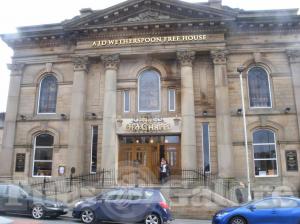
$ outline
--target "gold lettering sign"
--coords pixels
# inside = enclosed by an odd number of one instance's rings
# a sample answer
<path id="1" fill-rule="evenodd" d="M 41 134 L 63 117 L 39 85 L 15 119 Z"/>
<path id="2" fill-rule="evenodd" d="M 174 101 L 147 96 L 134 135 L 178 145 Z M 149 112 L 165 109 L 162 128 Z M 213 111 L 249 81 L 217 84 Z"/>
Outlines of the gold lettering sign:
<path id="1" fill-rule="evenodd" d="M 126 130 L 132 132 L 139 133 L 143 133 L 160 132 L 167 131 L 171 129 L 171 125 L 163 120 L 162 118 L 142 118 L 138 119 L 134 119 L 129 123 L 126 126 Z"/>
<path id="2" fill-rule="evenodd" d="M 208 40 L 207 39 L 207 35 L 201 35 L 188 35 L 172 36 L 168 36 L 148 37 L 128 38 L 124 39 L 118 39 L 100 40 L 96 40 L 92 42 L 92 47 L 94 48 L 107 47 L 114 46 L 135 45 L 143 44 L 156 43 L 166 43 L 183 42 L 204 41 Z"/>

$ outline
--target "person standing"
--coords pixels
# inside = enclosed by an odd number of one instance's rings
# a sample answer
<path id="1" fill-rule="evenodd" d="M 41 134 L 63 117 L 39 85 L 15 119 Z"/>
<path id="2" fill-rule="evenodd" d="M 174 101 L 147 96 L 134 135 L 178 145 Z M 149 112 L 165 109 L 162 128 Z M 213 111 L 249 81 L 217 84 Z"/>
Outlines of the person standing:
<path id="1" fill-rule="evenodd" d="M 166 182 L 168 175 L 168 165 L 165 159 L 163 158 L 161 159 L 160 168 L 160 180 L 161 184 L 164 184 Z"/>

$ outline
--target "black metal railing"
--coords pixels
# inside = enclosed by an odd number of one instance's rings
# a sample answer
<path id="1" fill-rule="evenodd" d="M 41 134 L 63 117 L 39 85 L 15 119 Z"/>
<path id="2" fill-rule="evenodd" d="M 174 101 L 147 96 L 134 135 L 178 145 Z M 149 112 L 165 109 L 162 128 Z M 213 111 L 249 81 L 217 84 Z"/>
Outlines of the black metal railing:
<path id="1" fill-rule="evenodd" d="M 103 169 L 95 173 L 83 175 L 70 175 L 70 177 L 64 178 L 45 178 L 37 180 L 33 180 L 30 182 L 30 186 L 48 196 L 71 192 L 83 187 L 105 188 L 112 187 L 125 186 L 158 187 L 162 186 L 171 187 L 179 187 L 183 185 L 193 185 L 210 187 L 216 178 L 216 176 L 209 173 L 204 173 L 201 169 L 195 170 L 179 169 L 181 170 L 171 170 L 171 174 L 162 182 L 159 175 L 139 167 L 125 167 L 117 169 L 119 171 Z"/>

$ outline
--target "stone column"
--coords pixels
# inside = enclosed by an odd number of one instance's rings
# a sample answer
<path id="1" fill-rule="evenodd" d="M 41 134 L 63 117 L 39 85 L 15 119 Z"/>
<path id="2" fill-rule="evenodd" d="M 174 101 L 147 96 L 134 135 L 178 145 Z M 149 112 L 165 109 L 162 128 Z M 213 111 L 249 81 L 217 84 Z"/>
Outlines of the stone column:
<path id="1" fill-rule="evenodd" d="M 24 64 L 11 64 L 7 66 L 11 71 L 9 90 L 8 94 L 7 103 L 6 113 L 5 117 L 2 148 L 0 155 L 0 161 L 1 167 L 0 172 L 0 176 L 8 176 L 8 177 L 12 176 L 13 170 L 13 165 L 14 157 L 13 159 L 14 151 L 15 137 L 16 129 L 16 125 L 18 113 L 19 100 L 20 96 L 20 88 L 22 77 L 23 72 Z"/>
<path id="2" fill-rule="evenodd" d="M 195 58 L 195 52 L 191 51 L 181 51 L 177 53 L 177 57 L 179 62 L 181 66 L 181 109 L 182 123 L 181 146 L 181 153 L 182 169 L 197 169 L 196 139 L 195 118 L 194 96 L 193 75 L 193 62 Z"/>
<path id="3" fill-rule="evenodd" d="M 297 115 L 298 126 L 299 136 L 300 134 L 300 50 L 296 51 L 289 51 L 287 52 L 289 59 L 290 66 L 292 75 L 294 96 Z"/>
<path id="4" fill-rule="evenodd" d="M 75 174 L 79 175 L 84 172 L 84 168 L 85 144 L 85 127 L 84 123 L 85 119 L 86 95 L 87 84 L 88 62 L 88 58 L 82 57 L 73 58 L 74 68 L 74 73 L 72 91 L 72 95 L 70 112 L 69 131 L 68 146 L 69 144 L 69 151 L 68 155 L 69 167 L 70 168 L 74 167 L 76 169 Z"/>
<path id="5" fill-rule="evenodd" d="M 103 56 L 101 58 L 105 67 L 105 81 L 104 98 L 103 121 L 103 131 L 102 146 L 101 167 L 105 169 L 113 169 L 117 168 L 118 158 L 116 127 L 116 105 L 117 91 L 116 93 L 117 85 L 117 74 L 120 61 L 118 53 L 113 55 L 109 55 Z"/>
<path id="6" fill-rule="evenodd" d="M 233 165 L 234 161 L 233 156 L 232 137 L 231 132 L 231 120 L 229 100 L 228 79 L 227 75 L 226 56 L 226 51 L 212 51 L 211 54 L 213 61 L 214 65 L 215 85 L 215 92 L 216 114 L 217 140 L 218 160 L 218 173 L 221 178 L 229 178 L 233 177 Z"/>

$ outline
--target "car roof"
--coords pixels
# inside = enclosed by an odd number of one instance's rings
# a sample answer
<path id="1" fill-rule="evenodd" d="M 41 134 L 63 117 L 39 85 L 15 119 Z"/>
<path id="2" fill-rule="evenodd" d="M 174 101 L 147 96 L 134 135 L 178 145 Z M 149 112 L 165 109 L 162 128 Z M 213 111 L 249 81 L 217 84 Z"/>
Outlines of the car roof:
<path id="1" fill-rule="evenodd" d="M 137 187 L 116 187 L 118 188 L 109 189 L 109 191 L 112 190 L 136 190 L 143 191 L 148 190 L 146 191 L 160 192 L 160 190 L 158 189 L 149 188 Z"/>

